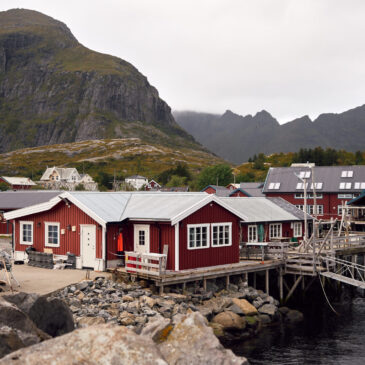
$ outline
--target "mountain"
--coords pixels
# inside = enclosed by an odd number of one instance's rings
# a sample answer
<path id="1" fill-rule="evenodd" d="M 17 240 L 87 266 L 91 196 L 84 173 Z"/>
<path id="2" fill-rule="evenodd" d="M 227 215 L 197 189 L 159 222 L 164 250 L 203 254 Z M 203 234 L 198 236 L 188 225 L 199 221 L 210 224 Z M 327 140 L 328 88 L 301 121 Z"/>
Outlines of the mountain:
<path id="1" fill-rule="evenodd" d="M 295 152 L 302 148 L 313 148 L 319 146 L 326 148 L 344 149 L 352 152 L 364 149 L 365 133 L 365 105 L 338 114 L 330 113 L 322 114 L 313 121 L 307 116 L 299 118 L 285 124 L 280 125 L 277 120 L 264 110 L 254 115 L 241 116 L 228 110 L 222 115 L 202 113 L 188 111 L 174 112 L 174 116 L 179 125 L 195 137 L 197 141 L 219 156 L 227 160 L 238 164 L 259 153 L 267 154 L 285 152 Z"/>
<path id="2" fill-rule="evenodd" d="M 39 12 L 22 9 L 14 9 L 0 13 L 0 153 L 25 147 L 64 143 L 84 140 L 108 138 L 139 138 L 143 141 L 157 143 L 167 146 L 189 146 L 200 151 L 202 147 L 175 122 L 169 106 L 159 98 L 158 92 L 134 66 L 119 58 L 92 51 L 79 43 L 65 24 Z"/>

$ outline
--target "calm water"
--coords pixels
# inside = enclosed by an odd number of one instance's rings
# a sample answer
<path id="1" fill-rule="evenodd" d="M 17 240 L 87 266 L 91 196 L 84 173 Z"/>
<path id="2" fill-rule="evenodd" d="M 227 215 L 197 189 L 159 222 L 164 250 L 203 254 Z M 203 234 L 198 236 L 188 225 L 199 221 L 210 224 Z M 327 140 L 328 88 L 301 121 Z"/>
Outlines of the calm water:
<path id="1" fill-rule="evenodd" d="M 242 355 L 248 358 L 251 364 L 324 364 L 365 365 L 365 298 L 356 298 L 350 305 L 335 308 L 340 314 L 340 317 L 326 309 L 326 305 L 320 305 L 321 311 L 314 307 L 308 309 L 305 313 L 305 320 L 303 324 L 290 329 L 284 326 L 266 329 L 258 338 L 230 347 L 238 355 Z"/>

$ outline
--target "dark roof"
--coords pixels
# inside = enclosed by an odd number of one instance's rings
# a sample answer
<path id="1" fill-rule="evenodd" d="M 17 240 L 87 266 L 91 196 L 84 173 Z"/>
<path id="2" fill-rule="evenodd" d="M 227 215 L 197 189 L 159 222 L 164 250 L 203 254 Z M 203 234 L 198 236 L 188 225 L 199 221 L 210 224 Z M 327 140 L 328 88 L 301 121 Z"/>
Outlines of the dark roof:
<path id="1" fill-rule="evenodd" d="M 364 189 L 365 179 L 365 165 L 357 165 L 353 166 L 314 166 L 314 180 L 317 185 L 323 183 L 316 188 L 317 193 L 325 192 L 336 193 L 341 193 L 360 192 Z M 299 174 L 302 172 L 312 173 L 310 168 L 306 167 L 276 167 L 269 169 L 263 191 L 265 193 L 280 193 L 289 192 L 287 193 L 303 192 L 303 188 L 297 190 L 297 184 L 302 181 L 294 174 Z M 311 186 L 312 178 L 311 174 L 308 179 L 308 191 L 312 191 Z M 352 171 L 352 176 L 344 177 L 341 175 L 347 171 Z M 344 185 L 342 189 L 340 189 L 340 183 L 349 183 Z M 277 184 L 275 189 L 271 189 L 269 188 L 275 184 Z"/>
<path id="2" fill-rule="evenodd" d="M 164 187 L 159 190 L 162 192 L 187 192 L 189 191 L 189 187 L 188 186 L 186 187 Z"/>
<path id="3" fill-rule="evenodd" d="M 266 196 L 262 193 L 262 188 L 239 188 L 230 192 L 229 196 L 231 196 L 240 191 L 249 197 L 262 197 Z"/>
<path id="4" fill-rule="evenodd" d="M 290 213 L 300 220 L 304 220 L 304 211 L 298 208 L 294 205 L 280 197 L 274 197 L 276 198 L 270 197 L 272 198 L 267 198 L 280 207 L 289 213 Z M 307 218 L 308 220 L 312 220 L 314 218 L 307 214 Z"/>
<path id="5" fill-rule="evenodd" d="M 265 182 L 240 182 L 240 188 L 245 190 L 248 189 L 252 188 L 256 188 L 258 189 L 263 187 L 264 183 Z"/>
<path id="6" fill-rule="evenodd" d="M 348 205 L 358 205 L 359 203 L 362 204 L 362 200 L 364 200 L 364 205 L 365 203 L 365 190 L 363 190 L 361 194 L 357 197 L 351 200 L 346 203 Z"/>
<path id="7" fill-rule="evenodd" d="M 224 186 L 213 185 L 209 185 L 200 191 L 204 192 L 207 188 L 212 187 L 215 191 L 215 195 L 223 197 L 228 197 L 230 195 L 231 191 L 232 190 L 230 190 Z"/>
<path id="8" fill-rule="evenodd" d="M 9 210 L 24 208 L 29 206 L 46 202 L 62 193 L 61 191 L 26 191 L 6 191 L 0 192 L 0 210 L 4 209 Z"/>

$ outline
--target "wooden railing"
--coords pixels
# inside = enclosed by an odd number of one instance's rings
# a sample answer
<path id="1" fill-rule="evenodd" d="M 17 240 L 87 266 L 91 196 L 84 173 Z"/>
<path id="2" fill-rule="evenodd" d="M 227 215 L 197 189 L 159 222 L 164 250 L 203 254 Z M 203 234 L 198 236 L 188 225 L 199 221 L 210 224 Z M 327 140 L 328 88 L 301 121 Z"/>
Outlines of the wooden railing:
<path id="1" fill-rule="evenodd" d="M 289 242 L 281 242 L 278 241 L 274 242 L 268 242 L 246 243 L 241 243 L 240 257 L 250 259 L 262 260 L 269 259 L 285 259 L 289 248 Z"/>
<path id="2" fill-rule="evenodd" d="M 338 236 L 330 238 L 327 239 L 323 246 L 323 250 L 332 250 L 357 246 L 364 246 L 365 244 L 365 235 L 360 235 L 356 234 L 354 235 L 342 236 L 338 237 Z M 319 239 L 315 240 L 314 241 L 315 245 L 319 247 L 319 245 L 323 244 L 323 240 Z"/>
<path id="3" fill-rule="evenodd" d="M 127 272 L 133 274 L 142 274 L 150 276 L 160 276 L 166 272 L 167 254 L 147 253 L 125 252 L 125 256 L 126 258 L 125 263 L 125 267 Z"/>

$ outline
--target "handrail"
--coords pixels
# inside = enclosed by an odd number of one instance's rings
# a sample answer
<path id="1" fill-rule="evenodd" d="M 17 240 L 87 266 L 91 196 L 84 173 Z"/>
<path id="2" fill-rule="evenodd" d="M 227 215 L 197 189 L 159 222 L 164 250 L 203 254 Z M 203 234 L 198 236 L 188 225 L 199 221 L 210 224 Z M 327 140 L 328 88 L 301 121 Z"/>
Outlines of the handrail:
<path id="1" fill-rule="evenodd" d="M 125 264 L 126 272 L 133 274 L 145 274 L 151 276 L 160 276 L 165 273 L 166 269 L 167 259 L 167 254 L 151 253 L 140 253 L 136 252 L 126 251 L 125 254 L 126 259 Z"/>

